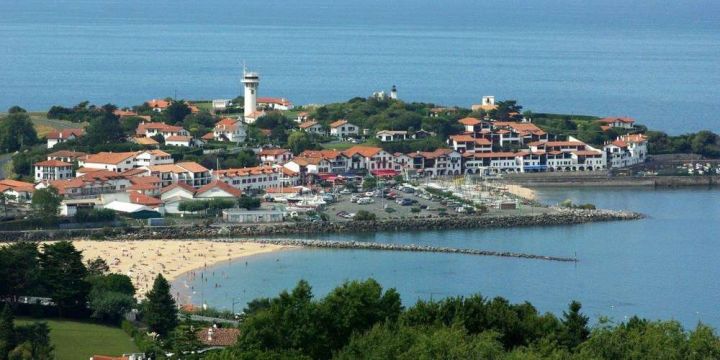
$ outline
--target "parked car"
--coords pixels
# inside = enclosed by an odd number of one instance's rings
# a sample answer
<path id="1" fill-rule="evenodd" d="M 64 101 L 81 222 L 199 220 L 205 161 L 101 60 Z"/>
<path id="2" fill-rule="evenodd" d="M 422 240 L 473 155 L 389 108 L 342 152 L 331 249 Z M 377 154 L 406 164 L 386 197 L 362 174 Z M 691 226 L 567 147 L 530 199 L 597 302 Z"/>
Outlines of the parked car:
<path id="1" fill-rule="evenodd" d="M 341 194 L 345 195 L 353 193 L 349 190 L 350 189 L 345 188 L 344 189 L 340 191 L 340 195 Z"/>
<path id="2" fill-rule="evenodd" d="M 341 211 L 336 214 L 339 217 L 349 219 L 353 217 L 354 215 L 354 214 L 346 212 L 347 211 Z"/>
<path id="3" fill-rule="evenodd" d="M 351 203 L 356 203 L 360 197 L 356 195 L 352 195 L 350 199 Z"/>
<path id="4" fill-rule="evenodd" d="M 369 204 L 374 203 L 374 199 L 373 199 L 370 197 L 364 197 L 357 200 L 357 204 Z"/>
<path id="5" fill-rule="evenodd" d="M 410 199 L 404 198 L 398 200 L 398 204 L 402 206 L 411 206 L 413 203 L 414 202 Z"/>

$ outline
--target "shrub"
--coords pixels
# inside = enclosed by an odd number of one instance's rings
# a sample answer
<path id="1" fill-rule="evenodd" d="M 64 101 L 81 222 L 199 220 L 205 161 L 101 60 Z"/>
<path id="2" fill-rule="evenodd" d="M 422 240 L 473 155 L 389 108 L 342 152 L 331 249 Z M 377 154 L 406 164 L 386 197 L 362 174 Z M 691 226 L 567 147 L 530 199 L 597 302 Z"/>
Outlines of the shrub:
<path id="1" fill-rule="evenodd" d="M 376 216 L 375 214 L 365 210 L 361 210 L 356 213 L 356 214 L 353 219 L 357 221 L 374 221 L 376 220 Z"/>
<path id="2" fill-rule="evenodd" d="M 418 207 L 413 207 L 412 209 L 411 207 L 411 212 L 414 213 L 420 213 L 421 209 Z"/>

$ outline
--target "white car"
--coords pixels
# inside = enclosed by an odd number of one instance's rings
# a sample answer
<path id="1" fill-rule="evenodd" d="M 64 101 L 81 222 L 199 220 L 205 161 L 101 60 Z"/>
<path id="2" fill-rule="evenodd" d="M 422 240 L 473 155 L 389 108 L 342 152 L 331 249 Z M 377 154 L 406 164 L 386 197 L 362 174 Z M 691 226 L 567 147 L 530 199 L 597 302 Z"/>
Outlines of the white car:
<path id="1" fill-rule="evenodd" d="M 357 200 L 357 204 L 369 204 L 374 203 L 374 199 L 373 199 L 369 197 L 364 197 Z"/>
<path id="2" fill-rule="evenodd" d="M 367 192 L 364 195 L 367 197 L 371 197 L 375 195 L 375 193 L 371 191 Z"/>

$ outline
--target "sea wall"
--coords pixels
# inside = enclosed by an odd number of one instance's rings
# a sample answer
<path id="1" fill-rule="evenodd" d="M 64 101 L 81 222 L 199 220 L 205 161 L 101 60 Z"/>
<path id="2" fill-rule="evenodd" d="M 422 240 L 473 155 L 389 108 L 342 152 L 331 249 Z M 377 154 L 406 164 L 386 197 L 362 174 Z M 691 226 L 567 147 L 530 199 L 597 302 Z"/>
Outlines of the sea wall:
<path id="1" fill-rule="evenodd" d="M 654 187 L 715 186 L 720 185 L 720 176 L 717 175 L 707 176 L 609 176 L 606 174 L 593 174 L 577 175 L 566 173 L 549 173 L 545 174 L 518 174 L 508 175 L 504 178 L 508 183 L 531 187 L 553 186 L 568 187 L 598 186 L 617 187 L 635 186 Z"/>
<path id="2" fill-rule="evenodd" d="M 557 209 L 554 214 L 530 215 L 495 216 L 482 215 L 435 218 L 415 218 L 375 221 L 316 222 L 315 223 L 299 222 L 226 226 L 218 225 L 211 226 L 123 227 L 94 229 L 15 231 L 0 232 L 0 241 L 37 241 L 79 239 L 113 239 L 111 240 L 213 238 L 271 236 L 305 234 L 347 233 L 438 230 L 453 229 L 490 228 L 503 228 L 533 226 L 552 226 L 593 222 L 641 219 L 643 215 L 633 212 L 602 210 Z"/>

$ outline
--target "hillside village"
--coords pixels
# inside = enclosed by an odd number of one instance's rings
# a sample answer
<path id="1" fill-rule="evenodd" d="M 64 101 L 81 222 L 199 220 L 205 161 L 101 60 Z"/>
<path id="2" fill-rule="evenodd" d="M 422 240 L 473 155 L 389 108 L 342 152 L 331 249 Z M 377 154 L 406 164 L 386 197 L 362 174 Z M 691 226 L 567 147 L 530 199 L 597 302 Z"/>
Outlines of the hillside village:
<path id="1" fill-rule="evenodd" d="M 113 109 L 111 119 L 124 124 L 131 120 L 124 143 L 130 151 L 113 151 L 109 143 L 110 150 L 93 152 L 75 151 L 89 130 L 83 127 L 60 129 L 46 135 L 46 151 L 31 166 L 32 181 L 0 180 L 0 188 L 8 202 L 28 203 L 37 189 L 54 188 L 62 198 L 60 215 L 73 216 L 81 209 L 106 209 L 133 214 L 147 213 L 149 217 L 190 212 L 183 202 L 238 198 L 266 194 L 297 194 L 321 185 L 333 185 L 356 181 L 360 183 L 368 177 L 413 179 L 470 176 L 494 176 L 507 173 L 604 171 L 636 165 L 645 161 L 648 153 L 647 138 L 637 131 L 635 121 L 627 117 L 611 117 L 593 120 L 593 124 L 615 137 L 599 145 L 591 145 L 575 137 L 548 133 L 533 122 L 532 114 L 521 114 L 515 102 L 496 102 L 493 96 L 483 96 L 481 102 L 467 109 L 434 106 L 423 109 L 425 117 L 400 113 L 396 123 L 378 121 L 372 128 L 364 121 L 332 114 L 333 107 L 315 106 L 297 108 L 286 98 L 257 97 L 259 78 L 258 73 L 246 72 L 243 77 L 244 97 L 235 99 L 218 99 L 205 103 L 204 109 L 194 103 L 164 99 L 152 99 L 135 108 Z M 372 101 L 391 108 L 413 107 L 400 101 L 394 85 L 389 94 L 377 92 L 367 99 L 351 100 L 359 103 Z M 241 162 L 227 160 L 227 153 L 243 157 L 242 162 L 252 166 L 221 166 Z M 73 111 L 55 106 L 50 112 L 72 118 Z M 167 123 L 179 106 L 184 111 L 179 122 Z M 205 118 L 205 128 L 187 120 Z M 441 124 L 427 130 L 422 124 Z M 416 122 L 402 129 L 403 121 Z M 259 128 L 264 122 L 272 128 Z"/>

